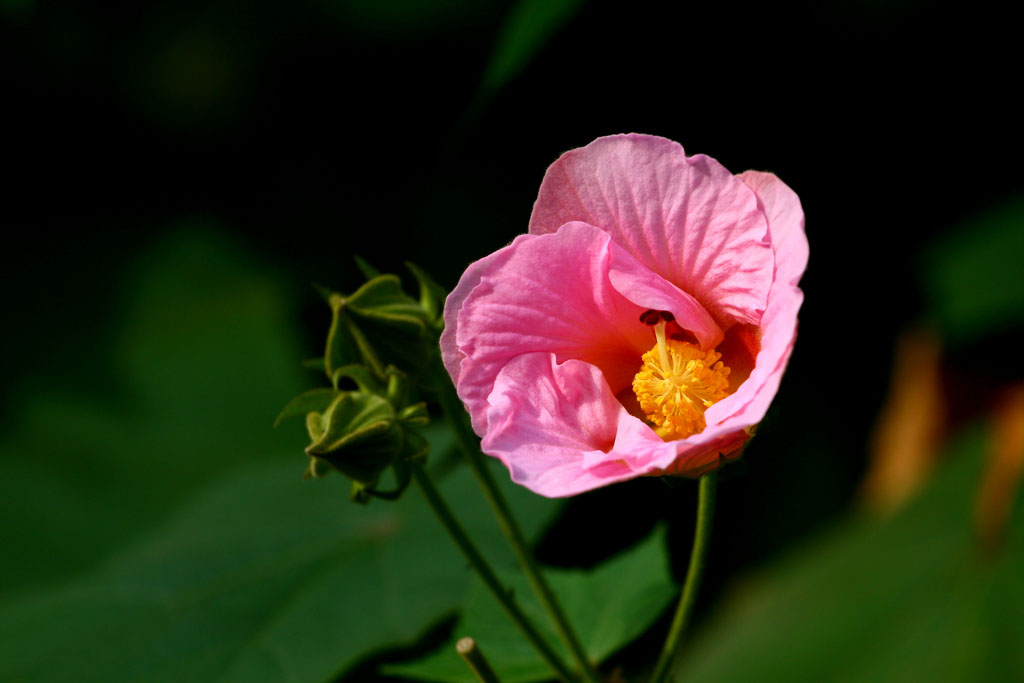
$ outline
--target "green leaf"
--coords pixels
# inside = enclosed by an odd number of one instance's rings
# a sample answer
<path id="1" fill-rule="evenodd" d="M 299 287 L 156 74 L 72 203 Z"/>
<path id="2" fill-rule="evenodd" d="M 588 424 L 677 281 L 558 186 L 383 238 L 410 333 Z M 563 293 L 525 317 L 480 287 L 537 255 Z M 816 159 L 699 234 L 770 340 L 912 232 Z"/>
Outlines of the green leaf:
<path id="1" fill-rule="evenodd" d="M 678 681 L 903 681 L 910 680 L 975 681 L 1024 681 L 1024 654 L 1018 642 L 1024 630 L 1024 516 L 1019 509 L 1004 548 L 996 557 L 982 555 L 974 534 L 973 511 L 986 439 L 982 431 L 974 428 L 960 437 L 947 452 L 947 462 L 923 494 L 895 517 L 886 521 L 852 520 L 760 575 L 748 579 L 714 620 L 695 635 L 676 671 Z"/>
<path id="2" fill-rule="evenodd" d="M 206 490 L 145 541 L 123 551 L 90 576 L 58 588 L 11 601 L 0 608 L 0 680 L 63 681 L 88 679 L 107 681 L 291 681 L 316 683 L 332 678 L 366 654 L 383 647 L 409 644 L 463 601 L 470 577 L 469 569 L 419 495 L 408 495 L 393 505 L 361 507 L 348 504 L 342 479 L 300 481 L 291 464 L 261 464 L 231 473 Z M 441 489 L 486 553 L 505 567 L 512 561 L 468 471 L 462 470 L 442 482 Z M 535 496 L 512 498 L 532 533 L 553 509 L 552 501 Z"/>
<path id="3" fill-rule="evenodd" d="M 665 550 L 665 534 L 662 528 L 639 545 L 591 571 L 547 570 L 547 576 L 571 623 L 575 626 L 589 657 L 594 661 L 602 661 L 643 633 L 668 606 L 676 592 L 670 577 Z M 476 679 L 456 653 L 454 645 L 458 638 L 470 635 L 477 641 L 500 679 L 506 683 L 524 683 L 551 679 L 551 670 L 504 615 L 494 599 L 479 582 L 475 582 L 465 611 L 455 631 L 455 637 L 431 656 L 413 663 L 385 667 L 385 673 L 426 680 L 459 683 L 473 683 Z M 522 574 L 508 574 L 507 578 L 521 607 L 564 656 L 568 657 L 549 623 L 549 619 Z"/>
<path id="4" fill-rule="evenodd" d="M 277 417 L 274 423 L 275 427 L 288 418 L 306 414 L 310 412 L 323 412 L 337 398 L 338 394 L 336 390 L 328 388 L 315 388 L 302 393 L 288 402 Z"/>
<path id="5" fill-rule="evenodd" d="M 356 506 L 347 501 L 348 483 L 339 477 L 301 481 L 303 431 L 300 424 L 271 425 L 283 399 L 300 393 L 306 381 L 295 360 L 301 353 L 289 300 L 266 266 L 247 256 L 245 246 L 202 226 L 177 233 L 136 256 L 137 269 L 125 276 L 120 294 L 106 304 L 124 311 L 115 334 L 85 327 L 70 329 L 60 357 L 90 367 L 105 381 L 70 388 L 53 385 L 25 387 L 6 416 L 0 443 L 0 681 L 190 681 L 219 680 L 321 682 L 380 648 L 408 643 L 460 604 L 471 580 L 465 563 L 413 490 L 395 505 Z M 441 484 L 483 551 L 503 568 L 514 563 L 481 495 L 463 471 Z M 494 470 L 527 533 L 535 533 L 559 505 L 509 483 L 507 472 L 495 461 Z M 425 427 L 436 461 L 455 449 L 448 429 Z M 108 341 L 101 345 L 88 342 L 89 334 Z M 108 355 L 85 354 L 95 347 Z"/>
<path id="6" fill-rule="evenodd" d="M 931 315 L 940 325 L 946 339 L 954 344 L 976 341 L 989 334 L 1024 324 L 1024 279 L 1021 275 L 1024 261 L 1024 196 L 966 223 L 956 231 L 937 241 L 925 254 L 923 273 Z"/>
<path id="7" fill-rule="evenodd" d="M 120 291 L 105 304 L 120 312 L 114 330 L 69 327 L 56 355 L 62 364 L 90 366 L 98 381 L 71 387 L 56 382 L 22 387 L 16 400 L 11 396 L 0 443 L 0 546 L 5 549 L 0 568 L 0 596 L 87 571 L 116 548 L 134 540 L 167 515 L 198 486 L 243 463 L 294 454 L 296 466 L 302 468 L 302 427 L 297 424 L 272 428 L 283 401 L 305 389 L 303 372 L 294 361 L 302 354 L 287 296 L 266 266 L 248 255 L 245 245 L 223 236 L 201 224 L 171 234 L 135 256 L 133 268 L 123 275 Z M 102 345 L 91 343 L 91 336 L 106 340 Z"/>
<path id="8" fill-rule="evenodd" d="M 511 8 L 502 25 L 483 75 L 477 101 L 488 99 L 520 73 L 551 39 L 582 7 L 584 0 L 518 0 Z"/>

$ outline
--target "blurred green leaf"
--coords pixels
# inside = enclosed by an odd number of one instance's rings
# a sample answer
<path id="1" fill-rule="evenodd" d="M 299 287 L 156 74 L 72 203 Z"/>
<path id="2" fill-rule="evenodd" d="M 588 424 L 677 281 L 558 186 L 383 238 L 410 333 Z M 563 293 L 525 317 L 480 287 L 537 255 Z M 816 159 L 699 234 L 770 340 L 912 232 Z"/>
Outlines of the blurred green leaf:
<path id="1" fill-rule="evenodd" d="M 164 238 L 136 258 L 133 271 L 125 275 L 121 298 L 107 303 L 120 311 L 121 328 L 103 348 L 86 342 L 89 336 L 105 334 L 103 330 L 68 328 L 55 362 L 91 365 L 108 378 L 97 386 L 36 385 L 24 388 L 6 419 L 7 430 L 0 440 L 0 539 L 6 557 L 0 565 L 0 595 L 81 572 L 167 515 L 190 491 L 240 463 L 294 453 L 296 467 L 302 468 L 303 429 L 298 423 L 271 428 L 283 400 L 303 390 L 302 372 L 293 360 L 301 354 L 283 290 L 242 246 L 198 224 Z M 107 355 L 84 355 L 81 349 L 105 348 Z"/>
<path id="2" fill-rule="evenodd" d="M 60 588 L 13 601 L 0 608 L 0 680 L 66 681 L 84 679 L 110 681 L 321 681 L 329 679 L 372 650 L 409 643 L 462 602 L 471 576 L 468 568 L 418 494 L 405 496 L 398 504 L 363 507 L 349 504 L 342 479 L 299 481 L 293 464 L 260 464 L 227 475 L 187 505 L 147 540 L 117 555 L 93 575 Z M 466 469 L 443 481 L 442 489 L 483 548 L 506 566 L 512 562 Z M 535 496 L 514 498 L 532 532 L 553 508 L 552 501 Z"/>
<path id="3" fill-rule="evenodd" d="M 181 231 L 138 258 L 136 272 L 125 278 L 125 324 L 107 358 L 75 356 L 79 337 L 96 331 L 70 330 L 64 359 L 110 367 L 112 391 L 90 386 L 71 391 L 42 386 L 26 392 L 19 412 L 7 418 L 16 427 L 0 443 L 0 535 L 5 559 L 0 565 L 0 680 L 59 681 L 325 680 L 372 650 L 409 642 L 461 603 L 471 579 L 463 561 L 415 493 L 393 505 L 355 506 L 348 501 L 348 483 L 339 477 L 302 482 L 304 433 L 297 422 L 274 430 L 271 424 L 282 400 L 302 389 L 284 296 L 266 268 L 246 258 L 243 248 L 208 229 Z M 514 564 L 480 495 L 462 470 L 442 483 L 482 549 L 506 569 Z M 528 533 L 535 533 L 558 505 L 509 483 L 507 473 L 497 473 Z M 445 428 L 425 428 L 437 460 L 452 450 L 452 437 Z"/>
<path id="4" fill-rule="evenodd" d="M 478 100 L 486 100 L 519 74 L 564 24 L 568 22 L 581 8 L 584 0 L 517 0 L 504 20 L 482 78 Z"/>
<path id="5" fill-rule="evenodd" d="M 973 529 L 973 508 L 987 439 L 981 429 L 972 429 L 951 445 L 947 461 L 925 492 L 895 517 L 886 521 L 858 520 L 849 522 L 736 590 L 731 603 L 690 642 L 676 671 L 676 681 L 965 681 L 1024 681 L 1024 654 L 1019 645 L 1024 629 L 1024 514 L 1018 513 L 1002 553 L 990 557 L 980 552 Z"/>
<path id="6" fill-rule="evenodd" d="M 571 622 L 577 629 L 585 649 L 592 660 L 601 661 L 642 634 L 667 607 L 675 593 L 669 571 L 665 549 L 665 534 L 663 528 L 634 548 L 591 571 L 548 570 L 547 575 Z M 431 656 L 417 662 L 386 667 L 386 673 L 432 681 L 474 683 L 476 679 L 456 653 L 454 645 L 458 638 L 470 635 L 477 641 L 500 679 L 506 683 L 524 683 L 551 679 L 550 669 L 503 614 L 495 601 L 479 582 L 475 582 L 468 603 L 452 640 Z M 568 657 L 550 626 L 548 617 L 521 574 L 510 574 L 507 579 L 524 611 L 531 617 L 552 644 L 557 644 L 563 655 Z"/>
<path id="7" fill-rule="evenodd" d="M 953 344 L 975 341 L 987 335 L 1024 323 L 1024 196 L 971 221 L 938 241 L 926 253 L 924 264 L 924 278 L 932 314 L 939 323 L 946 339 Z"/>

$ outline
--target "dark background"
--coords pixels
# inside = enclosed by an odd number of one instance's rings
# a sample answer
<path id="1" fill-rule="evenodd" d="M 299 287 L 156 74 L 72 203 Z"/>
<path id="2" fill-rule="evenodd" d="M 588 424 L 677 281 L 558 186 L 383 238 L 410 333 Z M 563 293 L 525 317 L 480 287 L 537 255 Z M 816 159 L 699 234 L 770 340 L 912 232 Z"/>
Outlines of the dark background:
<path id="1" fill-rule="evenodd" d="M 103 388 L 103 369 L 69 360 L 90 348 L 67 349 L 72 330 L 85 346 L 103 347 L 107 327 L 122 314 L 114 294 L 124 268 L 184 220 L 199 220 L 231 235 L 292 289 L 290 319 L 311 356 L 319 350 L 328 315 L 307 282 L 351 291 L 361 281 L 349 255 L 358 253 L 388 272 L 413 259 L 450 289 L 465 266 L 523 233 L 544 169 L 562 152 L 605 134 L 640 131 L 679 140 L 689 153 L 708 153 L 735 173 L 750 168 L 774 171 L 801 196 L 811 250 L 797 347 L 778 399 L 746 457 L 722 485 L 713 574 L 701 604 L 707 606 L 740 569 L 766 561 L 849 508 L 865 469 L 866 445 L 887 388 L 896 336 L 928 315 L 919 262 L 923 248 L 1024 188 L 1020 118 L 1019 26 L 1003 15 L 1002 4 L 857 1 L 826 3 L 723 3 L 585 2 L 539 46 L 519 73 L 491 87 L 482 79 L 511 2 L 248 1 L 151 3 L 117 8 L 89 3 L 7 1 L 0 41 L 4 180 L 0 218 L 6 235 L 0 256 L 6 324 L 0 402 L 6 416 L 26 385 Z M 675 548 L 688 548 L 694 488 L 644 480 L 579 497 L 540 547 L 541 558 L 558 565 L 591 565 L 639 537 L 661 517 L 671 518 Z M 985 391 L 958 405 L 955 420 L 986 410 L 995 389 L 1022 376 L 1015 327 L 995 339 L 950 350 L 952 374 L 966 370 Z M 1021 279 L 1020 270 L 991 277 Z"/>

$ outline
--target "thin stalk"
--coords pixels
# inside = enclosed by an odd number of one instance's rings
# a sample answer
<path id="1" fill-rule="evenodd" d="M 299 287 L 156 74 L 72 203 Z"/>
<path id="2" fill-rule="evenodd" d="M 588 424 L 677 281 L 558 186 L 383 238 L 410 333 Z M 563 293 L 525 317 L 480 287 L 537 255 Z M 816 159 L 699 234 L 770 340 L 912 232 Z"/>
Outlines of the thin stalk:
<path id="1" fill-rule="evenodd" d="M 468 422 L 463 405 L 446 373 L 439 373 L 440 399 L 444 412 L 455 432 L 457 441 L 482 489 L 489 505 L 513 551 L 533 590 L 548 613 L 560 638 L 579 666 L 585 679 L 591 683 L 600 683 L 600 678 L 589 659 L 558 601 L 536 562 L 531 549 L 505 498 L 498 487 L 479 448 L 479 441 Z"/>
<path id="2" fill-rule="evenodd" d="M 456 642 L 456 650 L 459 655 L 466 663 L 480 683 L 500 683 L 499 679 L 486 659 L 481 650 L 473 638 L 469 637 L 465 637 Z"/>
<path id="3" fill-rule="evenodd" d="M 713 471 L 700 477 L 697 517 L 694 540 L 687 575 L 679 602 L 667 637 L 649 683 L 663 683 L 667 676 L 693 608 L 706 564 L 714 514 L 717 480 L 717 472 Z"/>
<path id="4" fill-rule="evenodd" d="M 502 584 L 493 569 L 477 548 L 442 497 L 430 476 L 420 464 L 414 462 L 411 467 L 413 476 L 428 503 L 471 566 L 475 570 L 509 617 L 519 629 L 524 636 L 537 650 L 562 681 L 573 681 L 573 675 L 567 666 L 544 639 L 520 609 L 512 596 L 511 590 Z"/>

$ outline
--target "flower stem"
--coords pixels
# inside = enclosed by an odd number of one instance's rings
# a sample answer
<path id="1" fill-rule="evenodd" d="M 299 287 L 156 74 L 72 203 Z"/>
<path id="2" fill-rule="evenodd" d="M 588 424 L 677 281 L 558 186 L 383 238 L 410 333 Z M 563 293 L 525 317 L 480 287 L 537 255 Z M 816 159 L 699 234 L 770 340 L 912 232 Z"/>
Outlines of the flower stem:
<path id="1" fill-rule="evenodd" d="M 600 678 L 587 656 L 580 642 L 535 560 L 531 549 L 505 498 L 498 487 L 479 448 L 479 441 L 468 422 L 466 412 L 446 373 L 441 372 L 438 379 L 441 405 L 455 432 L 456 439 L 481 487 L 494 515 L 498 522 L 533 590 L 548 613 L 560 638 L 579 666 L 585 679 L 591 683 L 600 683 Z"/>
<path id="2" fill-rule="evenodd" d="M 414 462 L 411 467 L 413 477 L 431 508 L 462 553 L 507 614 L 528 641 L 532 643 L 562 681 L 572 681 L 573 677 L 567 666 L 544 639 L 516 604 L 511 591 L 501 583 L 492 567 L 484 558 L 445 502 L 430 476 L 420 464 Z"/>
<path id="3" fill-rule="evenodd" d="M 669 632 L 649 683 L 663 683 L 667 676 L 693 608 L 700 585 L 707 558 L 714 512 L 717 481 L 717 472 L 713 471 L 701 476 L 699 483 L 699 494 L 695 536 L 685 583 Z"/>
<path id="4" fill-rule="evenodd" d="M 460 657 L 465 661 L 480 683 L 500 683 L 499 679 L 484 656 L 481 650 L 473 638 L 469 637 L 464 637 L 457 642 L 456 646 L 456 650 Z"/>

